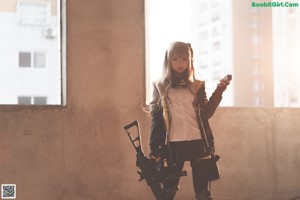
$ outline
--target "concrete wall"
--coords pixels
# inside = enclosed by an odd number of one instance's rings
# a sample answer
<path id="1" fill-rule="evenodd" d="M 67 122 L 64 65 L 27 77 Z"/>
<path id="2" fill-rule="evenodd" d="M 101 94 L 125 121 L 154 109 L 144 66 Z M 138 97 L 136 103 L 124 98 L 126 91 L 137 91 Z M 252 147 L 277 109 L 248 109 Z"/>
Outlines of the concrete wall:
<path id="1" fill-rule="evenodd" d="M 149 116 L 142 111 L 144 100 L 144 71 L 144 8 L 143 1 L 137 0 L 90 0 L 86 1 L 68 1 L 67 10 L 68 25 L 67 62 L 67 107 L 34 107 L 0 106 L 0 183 L 17 183 L 17 200 L 93 200 L 108 199 L 117 200 L 154 199 L 145 182 L 138 182 L 138 176 L 135 171 L 135 152 L 122 127 L 135 119 L 139 119 L 142 129 L 145 152 L 148 153 Z M 211 121 L 212 128 L 215 133 L 217 151 L 221 156 L 220 164 L 222 178 L 212 184 L 215 200 L 287 200 L 300 195 L 300 122 L 300 109 L 246 108 L 219 108 Z M 194 199 L 188 162 L 186 166 L 189 176 L 182 179 L 177 199 Z"/>

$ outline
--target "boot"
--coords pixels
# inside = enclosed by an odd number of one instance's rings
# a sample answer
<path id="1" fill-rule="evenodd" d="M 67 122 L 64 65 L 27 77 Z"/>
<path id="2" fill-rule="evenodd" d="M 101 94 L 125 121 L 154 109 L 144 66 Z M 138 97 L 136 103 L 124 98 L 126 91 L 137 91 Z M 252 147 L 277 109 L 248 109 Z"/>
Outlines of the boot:
<path id="1" fill-rule="evenodd" d="M 196 193 L 195 198 L 196 196 L 196 200 L 212 200 L 212 197 L 210 191 L 202 190 L 204 191 L 202 191 L 198 193 Z"/>

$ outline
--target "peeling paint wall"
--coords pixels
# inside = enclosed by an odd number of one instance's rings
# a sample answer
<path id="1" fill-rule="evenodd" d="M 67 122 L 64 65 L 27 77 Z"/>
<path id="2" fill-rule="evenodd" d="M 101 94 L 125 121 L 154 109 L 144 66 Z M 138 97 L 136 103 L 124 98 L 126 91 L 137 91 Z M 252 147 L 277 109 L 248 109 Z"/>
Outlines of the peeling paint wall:
<path id="1" fill-rule="evenodd" d="M 144 2 L 139 0 L 128 0 L 102 1 L 91 0 L 87 1 L 67 1 L 67 107 L 52 106 L 48 107 L 40 107 L 0 106 L 0 183 L 15 183 L 17 187 L 17 200 L 57 200 L 142 199 L 154 199 L 145 182 L 139 182 L 135 166 L 135 151 L 122 127 L 137 118 L 141 122 L 145 154 L 148 153 L 150 118 L 143 110 L 145 90 L 144 15 Z M 212 128 L 215 133 L 217 151 L 221 156 L 219 163 L 221 170 L 221 180 L 212 183 L 214 197 L 219 200 L 245 199 L 266 200 L 287 200 L 300 195 L 300 122 L 300 109 L 246 108 L 219 108 L 211 121 Z M 185 167 L 190 176 L 182 178 L 181 188 L 176 199 L 194 199 L 189 166 L 188 162 Z"/>

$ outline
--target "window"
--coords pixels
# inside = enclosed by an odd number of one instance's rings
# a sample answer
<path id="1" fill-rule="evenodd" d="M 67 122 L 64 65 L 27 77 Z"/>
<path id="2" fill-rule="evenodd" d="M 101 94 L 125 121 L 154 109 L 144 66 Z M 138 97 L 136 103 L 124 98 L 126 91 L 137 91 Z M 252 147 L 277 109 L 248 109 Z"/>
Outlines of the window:
<path id="1" fill-rule="evenodd" d="M 45 53 L 39 52 L 19 52 L 19 67 L 27 67 L 42 68 L 46 67 L 46 57 Z"/>
<path id="2" fill-rule="evenodd" d="M 220 20 L 220 16 L 219 11 L 218 13 L 213 13 L 212 15 L 212 19 L 211 17 L 212 22 L 216 22 Z"/>
<path id="3" fill-rule="evenodd" d="M 34 67 L 39 68 L 44 68 L 46 65 L 46 57 L 45 53 L 40 53 L 36 52 L 34 55 Z"/>
<path id="4" fill-rule="evenodd" d="M 208 30 L 203 30 L 205 31 L 201 31 L 199 34 L 200 37 L 198 38 L 201 40 L 206 40 L 208 37 Z"/>
<path id="5" fill-rule="evenodd" d="M 253 33 L 252 40 L 252 44 L 255 45 L 259 45 L 263 43 L 263 39 L 260 35 L 254 34 Z"/>
<path id="6" fill-rule="evenodd" d="M 18 104 L 25 105 L 30 105 L 31 103 L 31 97 L 29 96 L 19 96 L 18 99 Z"/>
<path id="7" fill-rule="evenodd" d="M 47 103 L 47 97 L 33 97 L 33 104 L 38 105 L 46 105 Z"/>
<path id="8" fill-rule="evenodd" d="M 0 43 L 0 105 L 15 105 L 19 104 L 26 105 L 66 105 L 66 16 L 66 0 L 18 0 L 14 1 L 8 0 L 2 0 L 0 3 L 0 20 L 1 20 Z M 3 6 L 10 9 L 2 10 Z"/>
<path id="9" fill-rule="evenodd" d="M 45 25 L 50 23 L 51 19 L 51 3 L 47 2 L 21 1 L 19 1 L 17 5 L 17 7 L 18 23 L 24 25 Z"/>
<path id="10" fill-rule="evenodd" d="M 19 52 L 19 67 L 31 67 L 31 53 L 29 52 Z"/>
<path id="11" fill-rule="evenodd" d="M 215 41 L 214 43 L 213 41 L 212 48 L 212 49 L 214 52 L 219 51 L 220 51 L 221 47 L 221 41 Z"/>
<path id="12" fill-rule="evenodd" d="M 218 25 L 217 27 L 213 27 L 212 30 L 212 36 L 215 37 L 220 35 L 220 31 Z"/>
<path id="13" fill-rule="evenodd" d="M 300 59 L 296 54 L 300 52 L 300 40 L 298 36 L 300 32 L 300 14 L 299 9 L 295 8 L 278 9 L 278 8 L 267 9 L 253 8 L 250 3 L 236 4 L 232 2 L 217 0 L 162 0 L 158 1 L 146 0 L 145 4 L 146 8 L 146 78 L 146 103 L 151 100 L 151 83 L 159 78 L 162 70 L 163 58 L 168 45 L 175 41 L 191 42 L 194 52 L 194 65 L 196 78 L 205 81 L 207 94 L 214 92 L 209 87 L 214 87 L 219 79 L 223 78 L 227 74 L 233 74 L 233 81 L 227 89 L 221 104 L 228 106 L 257 106 L 300 107 L 300 92 L 294 93 L 291 99 L 287 95 L 287 90 L 291 88 L 297 91 L 300 86 L 300 79 L 294 75 L 300 73 Z M 245 79 L 251 86 L 245 88 L 238 86 L 244 84 Z M 268 48 L 259 48 L 262 44 L 267 44 Z M 250 101 L 256 93 L 260 95 Z"/>
<path id="14" fill-rule="evenodd" d="M 219 65 L 222 63 L 221 60 L 221 55 L 218 53 L 216 53 L 212 55 L 212 66 Z M 220 80 L 220 77 L 219 78 Z"/>
<path id="15" fill-rule="evenodd" d="M 19 96 L 18 99 L 18 104 L 21 105 L 46 105 L 47 103 L 47 97 L 43 96 Z"/>
<path id="16" fill-rule="evenodd" d="M 223 14 L 219 11 L 223 4 L 223 1 L 215 0 L 212 5 L 211 0 L 205 0 L 201 1 L 195 0 L 168 0 L 154 1 L 148 0 L 145 5 L 147 10 L 146 23 L 148 29 L 146 38 L 148 39 L 146 45 L 147 56 L 146 61 L 147 67 L 146 82 L 147 98 L 146 102 L 149 102 L 151 98 L 151 83 L 159 78 L 162 70 L 163 58 L 165 51 L 172 42 L 177 41 L 181 41 L 191 43 L 194 51 L 194 65 L 196 73 L 196 78 L 206 81 L 207 85 L 217 85 L 211 77 L 213 76 L 212 67 L 218 69 L 222 66 L 230 66 L 231 62 L 229 59 L 224 59 L 220 56 L 221 52 L 227 52 L 226 58 L 232 57 L 230 52 L 231 46 L 230 47 L 231 36 L 229 31 L 224 28 L 229 27 L 230 23 L 222 19 L 223 16 L 230 17 L 229 13 Z M 222 70 L 226 73 L 217 79 L 219 80 L 227 74 L 230 74 L 231 69 L 227 70 Z M 168 10 L 168 14 L 166 16 L 166 10 Z M 222 43 L 224 40 L 227 43 Z M 208 93 L 212 92 L 207 90 Z"/>
<path id="17" fill-rule="evenodd" d="M 251 28 L 255 30 L 261 29 L 262 27 L 262 25 L 260 21 L 256 20 L 252 20 L 251 24 Z"/>

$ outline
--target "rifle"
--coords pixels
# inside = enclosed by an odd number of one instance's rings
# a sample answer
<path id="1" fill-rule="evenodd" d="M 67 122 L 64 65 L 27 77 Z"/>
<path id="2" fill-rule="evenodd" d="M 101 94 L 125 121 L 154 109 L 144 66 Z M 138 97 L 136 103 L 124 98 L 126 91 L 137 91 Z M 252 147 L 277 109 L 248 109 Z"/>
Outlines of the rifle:
<path id="1" fill-rule="evenodd" d="M 163 189 L 162 184 L 165 181 L 169 179 L 179 178 L 179 177 L 188 175 L 186 171 L 182 171 L 177 173 L 168 173 L 168 166 L 164 166 L 164 161 L 158 162 L 154 159 L 148 158 L 144 155 L 142 148 L 140 131 L 139 124 L 137 120 L 136 120 L 131 123 L 123 127 L 124 128 L 132 143 L 136 151 L 136 166 L 140 169 L 136 172 L 140 175 L 139 181 L 145 180 L 147 184 L 150 188 L 156 199 L 157 200 L 166 200 L 170 195 L 175 193 L 179 188 L 178 186 L 170 189 L 171 190 L 166 191 Z M 133 127 L 137 127 L 136 128 L 137 133 L 135 135 L 131 132 L 127 131 Z"/>

